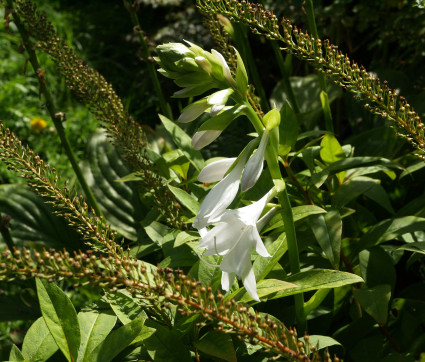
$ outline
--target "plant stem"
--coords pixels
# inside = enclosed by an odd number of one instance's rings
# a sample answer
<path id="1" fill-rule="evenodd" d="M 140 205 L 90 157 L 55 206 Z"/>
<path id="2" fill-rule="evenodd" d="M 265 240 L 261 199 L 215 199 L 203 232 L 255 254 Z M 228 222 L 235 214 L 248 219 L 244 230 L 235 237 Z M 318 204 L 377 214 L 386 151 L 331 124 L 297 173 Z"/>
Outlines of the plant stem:
<path id="1" fill-rule="evenodd" d="M 330 132 L 334 133 L 334 129 L 333 125 L 332 116 L 330 112 L 330 108 L 328 99 L 327 94 L 327 89 L 326 80 L 324 74 L 319 72 L 317 75 L 318 77 L 320 87 L 322 92 L 324 93 L 322 101 L 322 106 L 324 113 L 325 122 L 326 130 Z M 305 8 L 307 13 L 307 17 L 309 28 L 311 33 L 315 39 L 319 39 L 317 29 L 314 12 L 313 0 L 305 0 Z M 316 46 L 316 44 L 313 45 Z"/>
<path id="2" fill-rule="evenodd" d="M 300 273 L 300 262 L 294 222 L 292 210 L 285 182 L 282 177 L 276 155 L 271 145 L 269 144 L 266 150 L 266 154 L 265 156 L 270 174 L 277 189 L 278 193 L 277 197 L 281 207 L 280 211 L 284 224 L 288 247 L 290 270 L 292 274 Z M 306 330 L 306 321 L 304 309 L 304 300 L 303 293 L 294 295 L 295 303 L 295 312 L 297 323 L 299 333 L 303 334 Z M 250 120 L 259 134 L 260 135 L 265 131 L 258 116 L 254 109 L 250 106 L 249 102 L 244 102 L 247 106 L 247 115 Z"/>
<path id="3" fill-rule="evenodd" d="M 2 216 L 1 212 L 0 214 L 0 232 L 9 250 L 13 251 L 14 245 L 11 235 L 8 228 L 8 216 Z"/>
<path id="4" fill-rule="evenodd" d="M 166 101 L 161 88 L 159 80 L 157 76 L 157 72 L 154 63 L 150 60 L 152 59 L 148 44 L 141 28 L 138 16 L 134 7 L 132 3 L 127 0 L 123 0 L 124 6 L 129 13 L 132 23 L 134 27 L 134 31 L 138 34 L 141 46 L 143 59 L 146 60 L 146 64 L 148 72 L 153 84 L 153 87 L 158 99 L 161 112 L 165 115 L 171 120 L 173 119 L 171 108 L 168 102 Z"/>
<path id="5" fill-rule="evenodd" d="M 64 149 L 67 156 L 87 199 L 88 204 L 92 207 L 97 216 L 101 216 L 102 213 L 88 184 L 79 166 L 66 135 L 62 122 L 65 118 L 64 113 L 58 113 L 55 107 L 51 94 L 46 85 L 45 72 L 40 66 L 33 45 L 30 40 L 26 30 L 17 13 L 12 11 L 14 21 L 23 40 L 23 44 L 28 54 L 30 62 L 39 81 L 40 91 L 44 96 L 46 101 L 45 105 L 53 122 L 60 139 L 61 144 Z M 8 7 L 12 10 L 13 6 L 12 0 L 7 0 Z"/>

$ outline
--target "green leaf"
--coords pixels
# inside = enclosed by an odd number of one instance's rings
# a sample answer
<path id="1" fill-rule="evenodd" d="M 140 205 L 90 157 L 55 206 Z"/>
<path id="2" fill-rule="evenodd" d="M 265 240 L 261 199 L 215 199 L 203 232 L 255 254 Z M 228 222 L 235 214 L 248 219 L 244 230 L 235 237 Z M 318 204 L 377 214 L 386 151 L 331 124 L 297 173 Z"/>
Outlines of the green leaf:
<path id="1" fill-rule="evenodd" d="M 23 355 L 19 349 L 15 344 L 13 344 L 9 355 L 9 361 L 25 361 L 25 359 Z"/>
<path id="2" fill-rule="evenodd" d="M 354 274 L 335 270 L 321 269 L 314 269 L 295 274 L 286 278 L 283 282 L 282 280 L 264 279 L 257 284 L 257 293 L 260 298 L 269 299 L 275 299 L 309 291 L 327 288 L 335 288 L 350 284 L 359 283 L 363 282 L 362 278 Z M 244 288 L 241 288 L 225 297 L 228 301 L 233 298 L 238 301 L 245 302 L 251 301 L 253 299 L 246 293 Z M 296 287 L 287 287 L 290 285 L 282 283 L 290 283 L 296 285 Z M 279 291 L 279 285 L 281 288 Z"/>
<path id="3" fill-rule="evenodd" d="M 88 357 L 87 361 L 109 362 L 130 344 L 138 335 L 141 331 L 144 324 L 145 318 L 137 318 L 129 323 L 115 330 L 107 336 L 105 340 L 96 347 Z"/>
<path id="4" fill-rule="evenodd" d="M 212 330 L 203 335 L 200 339 L 194 342 L 194 346 L 199 350 L 207 354 L 229 362 L 236 362 L 237 360 L 236 353 L 233 344 L 232 339 L 230 335 Z"/>
<path id="5" fill-rule="evenodd" d="M 331 210 L 324 215 L 315 215 L 310 218 L 310 224 L 313 232 L 320 246 L 334 268 L 338 269 L 339 265 L 341 244 L 342 227 L 341 216 L 337 210 Z"/>
<path id="6" fill-rule="evenodd" d="M 367 177 L 363 177 L 362 176 L 358 177 L 352 178 L 342 184 L 336 191 L 334 195 L 333 202 L 333 206 L 338 209 L 340 209 L 350 202 L 376 185 L 380 181 Z"/>
<path id="7" fill-rule="evenodd" d="M 390 285 L 394 288 L 396 281 L 396 273 L 392 258 L 390 256 L 381 246 L 377 246 L 370 249 L 361 251 L 359 254 L 359 262 L 361 274 L 368 288 L 373 287 L 377 285 L 386 284 Z"/>
<path id="8" fill-rule="evenodd" d="M 394 239 L 404 234 L 405 234 L 417 231 L 423 231 L 425 228 L 425 218 L 413 216 L 406 216 L 397 218 L 384 220 L 371 228 L 360 240 L 357 244 L 355 252 L 359 252 L 364 249 L 366 249 L 386 241 Z"/>
<path id="9" fill-rule="evenodd" d="M 382 207 L 392 214 L 396 214 L 391 204 L 388 194 L 384 188 L 380 184 L 376 184 L 373 186 L 365 192 L 365 196 L 366 196 L 377 203 Z"/>
<path id="10" fill-rule="evenodd" d="M 277 239 L 270 245 L 266 248 L 272 257 L 270 258 L 257 257 L 253 264 L 253 268 L 255 272 L 255 275 L 258 275 L 257 280 L 258 282 L 264 279 L 275 267 L 278 263 L 281 258 L 286 252 L 288 249 L 287 241 L 286 237 L 286 233 L 281 233 Z"/>
<path id="11" fill-rule="evenodd" d="M 106 293 L 106 297 L 109 303 L 115 314 L 124 325 L 129 323 L 133 320 L 137 318 L 147 318 L 146 314 L 143 310 L 135 301 L 131 295 L 126 290 L 122 290 L 114 293 Z"/>
<path id="12" fill-rule="evenodd" d="M 328 165 L 342 160 L 346 158 L 345 154 L 343 149 L 336 138 L 331 134 L 326 134 L 322 140 L 321 145 L 320 155 L 324 163 Z M 345 172 L 337 173 L 337 176 L 341 184 L 343 181 L 345 176 Z"/>
<path id="13" fill-rule="evenodd" d="M 27 332 L 24 339 L 22 347 L 22 353 L 25 358 L 34 362 L 41 362 L 46 361 L 59 349 L 54 339 L 47 326 L 43 317 L 40 317 L 33 323 Z"/>
<path id="14" fill-rule="evenodd" d="M 343 346 L 339 342 L 332 338 L 328 336 L 318 335 L 309 335 L 308 338 L 308 343 L 315 347 L 318 346 L 318 350 L 332 346 Z M 305 337 L 301 337 L 300 340 L 305 341 Z"/>
<path id="15" fill-rule="evenodd" d="M 79 312 L 78 317 L 81 334 L 81 342 L 78 354 L 77 362 L 91 362 L 89 358 L 92 352 L 99 344 L 103 342 L 115 325 L 117 318 L 115 315 L 106 313 L 84 312 Z"/>
<path id="16" fill-rule="evenodd" d="M 123 161 L 117 151 L 107 138 L 106 131 L 100 130 L 95 133 L 89 140 L 87 146 L 87 161 L 83 163 L 82 170 L 86 179 L 90 186 L 102 212 L 110 225 L 114 229 L 127 238 L 136 242 L 138 236 L 139 221 L 143 219 L 143 211 L 147 211 L 140 200 L 139 193 L 135 184 L 116 181 L 128 180 L 131 171 Z"/>
<path id="17" fill-rule="evenodd" d="M 386 284 L 384 285 L 379 285 L 369 289 L 357 289 L 353 292 L 356 299 L 365 311 L 375 319 L 379 324 L 385 325 L 387 321 L 388 317 L 388 304 L 390 300 L 391 296 L 391 286 Z"/>
<path id="18" fill-rule="evenodd" d="M 173 246 L 174 248 L 182 245 L 186 243 L 194 240 L 198 240 L 200 237 L 197 231 L 193 231 L 185 232 L 187 231 L 183 231 L 179 233 L 176 238 Z"/>
<path id="19" fill-rule="evenodd" d="M 281 121 L 279 127 L 279 141 L 280 145 L 285 146 L 289 146 L 289 150 L 293 148 L 297 140 L 298 134 L 298 122 L 297 118 L 288 101 L 285 101 L 282 108 L 280 112 L 281 116 Z"/>
<path id="20" fill-rule="evenodd" d="M 425 254 L 425 242 L 414 242 L 412 243 L 406 244 L 398 248 L 397 250 L 404 250 Z"/>
<path id="21" fill-rule="evenodd" d="M 41 311 L 46 324 L 50 331 L 58 346 L 68 361 L 75 361 L 77 357 L 80 343 L 80 329 L 76 311 L 70 300 L 62 290 L 55 283 L 48 283 L 46 280 L 36 279 L 37 292 L 40 304 Z"/>
<path id="22" fill-rule="evenodd" d="M 32 247 L 41 246 L 41 247 L 61 249 L 65 247 L 69 250 L 74 250 L 81 247 L 81 238 L 64 220 L 53 213 L 53 208 L 44 203 L 43 199 L 27 188 L 23 185 L 10 184 L 0 185 L 0 210 L 2 214 L 6 214 L 12 217 L 12 227 L 10 231 L 13 240 L 17 247 L 24 245 Z"/>
<path id="23" fill-rule="evenodd" d="M 204 166 L 204 161 L 201 152 L 194 149 L 191 143 L 191 138 L 178 126 L 173 122 L 164 116 L 159 114 L 160 119 L 168 133 L 170 134 L 173 140 L 178 147 L 192 164 L 196 170 L 201 171 Z"/>
<path id="24" fill-rule="evenodd" d="M 198 213 L 200 205 L 196 198 L 189 194 L 185 191 L 179 188 L 169 185 L 167 186 L 177 199 L 180 202 L 189 210 L 191 211 L 194 216 Z"/>
<path id="25" fill-rule="evenodd" d="M 309 216 L 319 214 L 325 213 L 327 211 L 315 205 L 304 205 L 302 206 L 297 206 L 292 208 L 293 216 L 295 222 L 299 221 Z M 261 233 L 265 233 L 283 226 L 283 221 L 280 213 L 273 217 L 267 225 L 269 225 Z"/>
<path id="26" fill-rule="evenodd" d="M 155 361 L 180 362 L 191 362 L 192 360 L 189 349 L 183 344 L 177 333 L 170 329 L 152 321 L 151 319 L 146 322 L 147 327 L 154 328 L 155 332 L 151 334 L 148 338 L 144 339 L 144 343 L 151 358 Z"/>

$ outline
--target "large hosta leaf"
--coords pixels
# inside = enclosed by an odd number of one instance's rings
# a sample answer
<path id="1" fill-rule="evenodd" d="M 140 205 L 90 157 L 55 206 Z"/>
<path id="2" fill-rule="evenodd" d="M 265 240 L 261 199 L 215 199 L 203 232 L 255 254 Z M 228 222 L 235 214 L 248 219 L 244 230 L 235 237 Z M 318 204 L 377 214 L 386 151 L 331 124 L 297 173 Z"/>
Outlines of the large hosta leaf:
<path id="1" fill-rule="evenodd" d="M 99 131 L 93 135 L 88 144 L 88 160 L 83 165 L 83 171 L 88 182 L 101 209 L 109 224 L 116 230 L 124 236 L 132 240 L 137 240 L 138 230 L 138 223 L 142 218 L 142 211 L 144 208 L 140 200 L 135 186 L 131 183 L 118 182 L 116 181 L 131 173 L 131 171 L 122 160 L 114 147 L 107 140 L 106 135 L 103 131 Z"/>
<path id="2" fill-rule="evenodd" d="M 0 212 L 4 215 L 9 215 L 11 219 L 10 223 L 11 227 L 10 231 L 13 240 L 16 246 L 23 245 L 35 246 L 38 244 L 43 247 L 54 248 L 60 249 L 65 247 L 69 250 L 83 248 L 80 237 L 61 217 L 54 215 L 52 207 L 44 203 L 42 198 L 23 185 L 13 184 L 0 185 Z"/>

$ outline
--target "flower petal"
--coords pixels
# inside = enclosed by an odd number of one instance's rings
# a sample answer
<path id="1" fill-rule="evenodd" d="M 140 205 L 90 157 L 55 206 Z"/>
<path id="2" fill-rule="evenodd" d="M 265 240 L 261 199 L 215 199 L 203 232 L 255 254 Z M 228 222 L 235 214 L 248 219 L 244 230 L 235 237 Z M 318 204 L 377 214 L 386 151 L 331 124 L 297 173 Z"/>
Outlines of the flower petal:
<path id="1" fill-rule="evenodd" d="M 234 79 L 232 78 L 229 66 L 228 65 L 221 53 L 220 53 L 213 49 L 212 48 L 211 53 L 218 60 L 222 67 L 223 71 L 223 75 L 225 79 L 230 86 L 234 88 L 236 88 L 236 83 Z"/>
<path id="2" fill-rule="evenodd" d="M 263 257 L 271 257 L 271 256 L 267 250 L 260 236 L 256 227 L 252 227 L 251 231 L 250 229 L 251 236 L 250 234 L 250 238 L 255 244 L 255 249 L 258 254 Z"/>
<path id="3" fill-rule="evenodd" d="M 239 189 L 240 177 L 244 162 L 238 162 L 234 169 L 211 190 L 207 195 L 201 205 L 198 213 L 193 223 L 193 227 L 197 229 L 201 229 L 217 221 L 217 219 L 233 201 Z"/>
<path id="4" fill-rule="evenodd" d="M 237 158 L 229 158 L 220 160 L 211 163 L 204 167 L 198 176 L 198 181 L 205 183 L 212 183 L 220 181 L 224 176 L 236 159 Z"/>
<path id="5" fill-rule="evenodd" d="M 196 132 L 192 139 L 192 144 L 195 150 L 199 150 L 213 142 L 215 139 L 219 137 L 222 132 L 221 130 L 207 130 L 203 131 L 200 131 Z"/>
<path id="6" fill-rule="evenodd" d="M 260 302 L 260 300 L 257 293 L 256 286 L 256 281 L 254 272 L 252 266 L 248 271 L 247 273 L 242 276 L 242 281 L 244 286 L 246 290 L 253 300 Z"/>
<path id="7" fill-rule="evenodd" d="M 208 232 L 201 240 L 199 244 L 199 248 L 206 248 L 205 256 L 214 255 L 218 254 L 222 255 L 228 252 L 234 245 L 235 239 L 240 239 L 240 230 L 229 227 L 226 223 L 221 223 Z"/>
<path id="8" fill-rule="evenodd" d="M 257 150 L 254 154 L 248 161 L 245 168 L 244 172 L 242 176 L 241 185 L 241 189 L 243 192 L 249 190 L 256 183 L 262 172 L 263 168 L 264 157 L 265 151 L 269 137 L 269 133 L 265 130 L 262 136 L 260 144 Z"/>
<path id="9" fill-rule="evenodd" d="M 256 226 L 256 224 L 267 203 L 268 199 L 273 193 L 273 188 L 259 200 L 250 205 L 235 210 L 231 210 L 236 218 L 240 220 L 247 225 L 251 225 Z M 224 214 L 220 221 L 226 217 Z"/>
<path id="10" fill-rule="evenodd" d="M 226 291 L 229 291 L 233 283 L 236 276 L 235 273 L 230 272 L 230 273 L 223 271 L 222 270 L 222 274 L 221 281 L 222 289 Z"/>
<path id="11" fill-rule="evenodd" d="M 209 106 L 206 99 L 205 98 L 192 104 L 185 108 L 179 117 L 177 121 L 182 123 L 186 123 L 191 122 L 200 116 L 203 112 L 209 108 Z"/>
<path id="12" fill-rule="evenodd" d="M 210 106 L 215 105 L 225 105 L 230 95 L 234 92 L 233 89 L 229 88 L 227 89 L 221 90 L 214 93 L 207 97 L 207 101 Z"/>

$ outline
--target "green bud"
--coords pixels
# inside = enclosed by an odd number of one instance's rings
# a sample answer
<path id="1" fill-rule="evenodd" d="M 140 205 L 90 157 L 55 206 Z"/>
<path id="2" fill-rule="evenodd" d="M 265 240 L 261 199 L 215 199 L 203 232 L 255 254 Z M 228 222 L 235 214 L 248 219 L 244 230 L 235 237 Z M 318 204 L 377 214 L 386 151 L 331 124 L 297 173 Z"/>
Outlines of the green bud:
<path id="1" fill-rule="evenodd" d="M 226 32 L 231 36 L 233 37 L 234 33 L 234 29 L 232 25 L 232 24 L 228 18 L 220 14 L 217 14 L 217 19 L 223 27 Z"/>
<path id="2" fill-rule="evenodd" d="M 278 127 L 280 123 L 280 113 L 277 109 L 273 109 L 267 113 L 263 118 L 263 123 L 265 127 L 268 131 L 270 131 L 274 128 Z"/>
<path id="3" fill-rule="evenodd" d="M 194 58 L 195 54 L 186 46 L 180 43 L 168 43 L 160 45 L 156 48 L 158 55 L 159 60 L 158 62 L 161 66 L 163 68 L 167 71 L 181 71 L 176 65 L 176 63 L 184 58 Z"/>
<path id="4" fill-rule="evenodd" d="M 199 68 L 198 64 L 197 63 L 194 58 L 186 57 L 184 58 L 179 60 L 175 62 L 175 64 L 180 71 L 185 72 L 193 72 L 198 70 Z"/>
<path id="5" fill-rule="evenodd" d="M 236 48 L 234 48 L 237 56 L 237 61 L 236 80 L 237 88 L 240 94 L 242 95 L 243 99 L 247 99 L 246 98 L 248 87 L 248 78 L 245 66 L 244 65 L 242 58 Z"/>

